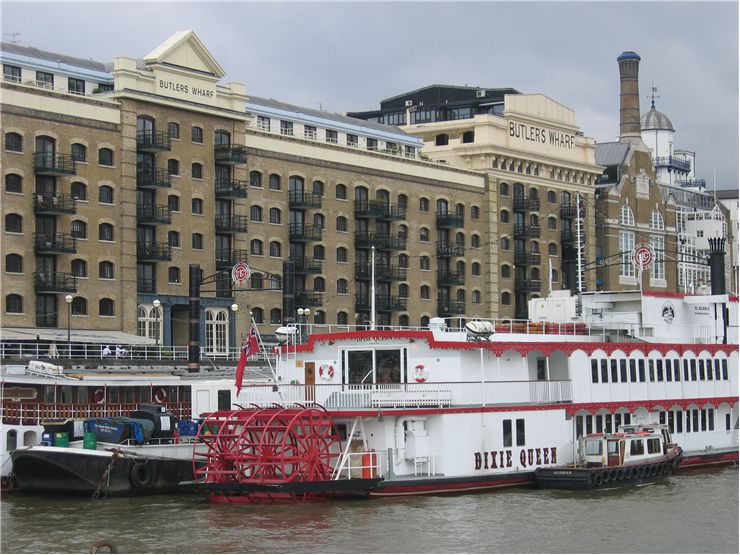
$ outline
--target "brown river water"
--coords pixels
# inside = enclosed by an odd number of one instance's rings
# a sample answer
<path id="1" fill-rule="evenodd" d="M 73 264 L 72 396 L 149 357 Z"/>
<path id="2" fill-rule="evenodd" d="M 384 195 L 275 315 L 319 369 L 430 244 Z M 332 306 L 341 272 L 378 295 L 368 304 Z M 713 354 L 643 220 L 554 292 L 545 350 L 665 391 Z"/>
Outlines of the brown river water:
<path id="1" fill-rule="evenodd" d="M 738 553 L 738 468 L 734 466 L 681 473 L 662 483 L 628 489 L 591 492 L 568 492 L 533 489 L 512 489 L 474 495 L 415 497 L 375 500 L 335 501 L 285 505 L 211 505 L 198 495 L 181 495 L 94 499 L 12 494 L 1 500 L 1 553 L 87 553 L 95 541 L 106 539 L 116 543 L 120 553 Z"/>

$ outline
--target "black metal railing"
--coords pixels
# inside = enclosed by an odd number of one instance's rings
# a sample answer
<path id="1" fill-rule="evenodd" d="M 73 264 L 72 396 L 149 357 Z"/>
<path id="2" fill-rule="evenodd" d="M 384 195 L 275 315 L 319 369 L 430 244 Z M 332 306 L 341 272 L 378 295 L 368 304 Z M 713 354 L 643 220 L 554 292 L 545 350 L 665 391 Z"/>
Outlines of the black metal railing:
<path id="1" fill-rule="evenodd" d="M 289 241 L 320 241 L 322 237 L 323 227 L 307 224 L 294 223 L 289 225 Z"/>
<path id="2" fill-rule="evenodd" d="M 465 256 L 465 245 L 463 244 L 450 242 L 438 241 L 437 244 L 437 256 L 444 257 L 448 257 Z"/>
<path id="3" fill-rule="evenodd" d="M 247 150 L 245 146 L 240 146 L 229 144 L 216 144 L 214 147 L 215 162 L 219 164 L 225 164 L 229 165 L 240 164 L 245 164 L 247 160 Z"/>
<path id="4" fill-rule="evenodd" d="M 465 274 L 462 272 L 451 271 L 445 270 L 438 270 L 437 275 L 438 286 L 464 285 L 465 281 Z"/>
<path id="5" fill-rule="evenodd" d="M 375 300 L 375 307 L 376 311 L 386 312 L 393 311 L 407 311 L 408 299 L 401 297 L 386 295 L 376 295 Z M 357 294 L 355 302 L 355 311 L 366 311 L 371 310 L 371 298 L 365 295 Z"/>
<path id="6" fill-rule="evenodd" d="M 141 261 L 167 261 L 171 260 L 172 254 L 172 247 L 166 243 L 160 242 L 141 242 L 137 243 L 137 259 Z"/>
<path id="7" fill-rule="evenodd" d="M 248 195 L 247 190 L 248 182 L 243 180 L 223 179 L 217 179 L 215 182 L 215 196 L 218 198 L 247 198 Z"/>
<path id="8" fill-rule="evenodd" d="M 514 238 L 539 238 L 541 234 L 541 228 L 539 225 L 523 224 L 515 224 L 514 229 Z"/>
<path id="9" fill-rule="evenodd" d="M 442 299 L 438 299 L 437 306 L 438 314 L 441 316 L 447 316 L 465 314 L 465 301 L 454 301 Z"/>
<path id="10" fill-rule="evenodd" d="M 322 292 L 314 291 L 302 291 L 295 294 L 295 305 L 301 307 L 317 307 L 322 305 Z"/>
<path id="11" fill-rule="evenodd" d="M 666 167 L 679 170 L 680 171 L 690 171 L 691 167 L 690 162 L 682 159 L 671 156 L 666 157 L 661 157 L 655 158 L 654 163 L 655 167 Z"/>
<path id="12" fill-rule="evenodd" d="M 76 276 L 69 273 L 59 272 L 34 272 L 34 290 L 38 293 L 58 293 L 67 292 L 72 293 L 77 292 L 76 281 Z"/>
<path id="13" fill-rule="evenodd" d="M 532 252 L 520 251 L 515 251 L 515 265 L 539 265 L 541 262 L 541 254 Z"/>
<path id="14" fill-rule="evenodd" d="M 356 217 L 371 218 L 386 220 L 406 220 L 406 208 L 397 206 L 389 203 L 384 200 L 378 200 L 363 199 L 354 201 L 354 213 Z"/>
<path id="15" fill-rule="evenodd" d="M 34 210 L 36 214 L 74 214 L 76 211 L 76 199 L 70 196 L 61 194 L 40 194 L 38 193 L 34 195 Z"/>
<path id="16" fill-rule="evenodd" d="M 157 131 L 138 131 L 136 136 L 137 150 L 139 151 L 146 152 L 171 151 L 171 140 L 167 132 Z"/>
<path id="17" fill-rule="evenodd" d="M 322 260 L 311 257 L 300 257 L 292 259 L 295 273 L 300 274 L 322 274 Z"/>
<path id="18" fill-rule="evenodd" d="M 405 250 L 407 238 L 404 236 L 392 236 L 388 234 L 381 234 L 365 231 L 357 231 L 355 234 L 355 248 L 369 248 L 374 247 L 380 250 Z"/>
<path id="19" fill-rule="evenodd" d="M 381 281 L 405 281 L 407 278 L 407 269 L 384 264 L 376 264 L 375 269 L 375 279 Z M 372 279 L 372 268 L 371 264 L 365 263 L 355 263 L 355 275 L 356 279 L 364 279 L 362 280 Z"/>
<path id="20" fill-rule="evenodd" d="M 142 170 L 137 170 L 137 187 L 142 188 L 170 188 L 172 185 L 171 177 L 167 169 L 163 169 Z"/>
<path id="21" fill-rule="evenodd" d="M 216 249 L 216 268 L 219 270 L 231 269 L 236 263 L 248 261 L 248 251 L 243 249 Z"/>
<path id="22" fill-rule="evenodd" d="M 298 191 L 289 191 L 289 209 L 317 209 L 322 207 L 322 196 L 316 193 L 297 190 Z"/>
<path id="23" fill-rule="evenodd" d="M 45 152 L 38 152 L 34 154 L 34 173 L 42 175 L 76 175 L 76 165 L 70 154 L 60 154 Z"/>
<path id="24" fill-rule="evenodd" d="M 166 225 L 171 224 L 171 211 L 167 205 L 161 205 L 146 203 L 137 205 L 137 224 Z"/>
<path id="25" fill-rule="evenodd" d="M 680 187 L 689 187 L 706 188 L 706 183 L 705 179 L 698 178 L 700 179 L 694 179 L 678 180 L 674 183 Z"/>
<path id="26" fill-rule="evenodd" d="M 560 212 L 561 218 L 566 219 L 572 219 L 576 217 L 577 212 L 575 203 L 569 202 L 565 203 L 562 203 L 560 207 Z"/>
<path id="27" fill-rule="evenodd" d="M 540 200 L 536 199 L 521 197 L 514 197 L 513 202 L 513 207 L 514 211 L 538 211 L 540 208 Z"/>
<path id="28" fill-rule="evenodd" d="M 137 293 L 156 293 L 155 287 L 155 283 L 154 279 L 148 278 L 137 278 Z"/>
<path id="29" fill-rule="evenodd" d="M 36 313 L 36 327 L 41 327 L 45 328 L 54 327 L 58 327 L 58 316 L 56 312 L 52 312 L 50 313 Z"/>
<path id="30" fill-rule="evenodd" d="M 515 289 L 519 291 L 534 292 L 539 292 L 541 289 L 541 280 L 527 279 L 517 277 L 515 280 Z"/>
<path id="31" fill-rule="evenodd" d="M 247 217 L 243 215 L 221 214 L 217 214 L 215 217 L 215 226 L 217 232 L 228 233 L 242 233 L 247 232 Z"/>
<path id="32" fill-rule="evenodd" d="M 69 234 L 53 233 L 49 234 L 43 233 L 34 233 L 35 252 L 39 254 L 51 254 L 76 253 L 76 238 Z"/>
<path id="33" fill-rule="evenodd" d="M 436 228 L 459 228 L 464 226 L 464 215 L 450 212 L 438 212 L 436 215 Z"/>
<path id="34" fill-rule="evenodd" d="M 576 242 L 577 236 L 576 232 L 572 230 L 568 229 L 561 229 L 561 243 L 572 243 Z"/>

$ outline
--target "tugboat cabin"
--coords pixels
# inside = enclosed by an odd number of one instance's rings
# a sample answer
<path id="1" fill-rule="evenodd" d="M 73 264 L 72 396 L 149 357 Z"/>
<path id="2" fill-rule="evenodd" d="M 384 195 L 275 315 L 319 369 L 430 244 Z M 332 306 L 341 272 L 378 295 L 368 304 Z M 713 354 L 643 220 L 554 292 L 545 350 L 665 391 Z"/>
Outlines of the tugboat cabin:
<path id="1" fill-rule="evenodd" d="M 615 467 L 650 462 L 657 458 L 661 458 L 665 456 L 672 445 L 669 431 L 663 426 L 620 426 L 619 432 L 611 434 L 589 434 L 581 439 L 580 456 L 583 465 L 587 467 Z"/>

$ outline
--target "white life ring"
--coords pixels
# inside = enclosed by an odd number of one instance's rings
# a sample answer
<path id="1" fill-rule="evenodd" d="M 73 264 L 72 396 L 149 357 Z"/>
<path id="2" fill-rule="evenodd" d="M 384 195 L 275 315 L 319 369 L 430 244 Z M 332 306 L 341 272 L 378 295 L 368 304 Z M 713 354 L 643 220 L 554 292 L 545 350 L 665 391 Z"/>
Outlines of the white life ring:
<path id="1" fill-rule="evenodd" d="M 423 364 L 417 364 L 414 369 L 414 378 L 416 382 L 421 383 L 425 382 L 427 380 L 428 374 Z"/>
<path id="2" fill-rule="evenodd" d="M 329 364 L 324 364 L 319 367 L 319 376 L 321 380 L 327 382 L 332 380 L 335 372 L 333 366 Z"/>
<path id="3" fill-rule="evenodd" d="M 154 395 L 153 395 L 155 402 L 160 403 L 164 403 L 167 399 L 167 393 L 166 389 L 162 387 L 159 387 L 154 390 Z"/>
<path id="4" fill-rule="evenodd" d="M 99 388 L 94 391 L 92 396 L 92 400 L 94 404 L 101 404 L 104 402 L 105 398 L 105 392 L 103 388 Z"/>

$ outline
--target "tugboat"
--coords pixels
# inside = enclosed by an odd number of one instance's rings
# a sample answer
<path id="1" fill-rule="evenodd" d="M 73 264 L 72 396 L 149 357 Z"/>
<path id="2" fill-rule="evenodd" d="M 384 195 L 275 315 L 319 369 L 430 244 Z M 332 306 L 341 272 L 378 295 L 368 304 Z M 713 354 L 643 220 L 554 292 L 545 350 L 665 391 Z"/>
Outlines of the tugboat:
<path id="1" fill-rule="evenodd" d="M 616 433 L 599 433 L 589 434 L 579 439 L 579 460 L 576 464 L 552 467 L 538 467 L 535 472 L 536 481 L 541 488 L 583 490 L 619 487 L 631 485 L 641 485 L 667 478 L 674 472 L 680 463 L 683 452 L 680 446 L 672 442 L 668 427 L 661 424 L 620 426 Z"/>

